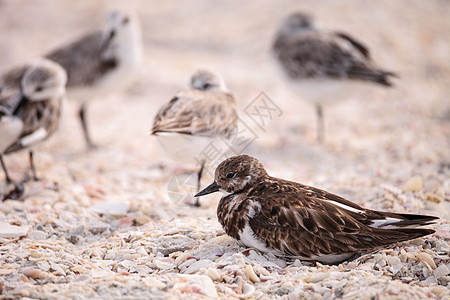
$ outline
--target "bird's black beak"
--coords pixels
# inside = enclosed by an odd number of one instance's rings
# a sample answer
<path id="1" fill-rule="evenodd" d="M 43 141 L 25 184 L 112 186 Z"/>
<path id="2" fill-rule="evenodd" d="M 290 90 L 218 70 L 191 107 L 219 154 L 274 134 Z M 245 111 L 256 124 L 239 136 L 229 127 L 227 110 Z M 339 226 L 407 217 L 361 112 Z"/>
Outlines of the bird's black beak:
<path id="1" fill-rule="evenodd" d="M 197 197 L 202 196 L 219 191 L 219 187 L 215 181 L 214 182 L 198 193 L 193 197 Z"/>

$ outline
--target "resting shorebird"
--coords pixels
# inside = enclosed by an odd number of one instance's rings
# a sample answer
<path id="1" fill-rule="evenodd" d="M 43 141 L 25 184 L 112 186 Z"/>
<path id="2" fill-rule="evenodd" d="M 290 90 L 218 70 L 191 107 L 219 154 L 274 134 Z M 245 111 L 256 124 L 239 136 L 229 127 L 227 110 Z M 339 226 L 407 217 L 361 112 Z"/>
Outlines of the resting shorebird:
<path id="1" fill-rule="evenodd" d="M 105 28 L 85 35 L 71 43 L 49 53 L 46 57 L 60 64 L 66 71 L 68 75 L 67 89 L 70 97 L 78 98 L 82 101 L 79 112 L 85 140 L 89 148 L 95 147 L 90 136 L 86 119 L 86 101 L 92 97 L 105 95 L 125 87 L 130 83 L 142 63 L 142 46 L 141 35 L 138 18 L 133 13 L 113 12 L 107 15 Z"/>
<path id="2" fill-rule="evenodd" d="M 65 87 L 67 80 L 66 72 L 57 64 L 46 59 L 42 59 L 32 64 L 14 68 L 3 75 L 0 79 L 0 159 L 8 184 L 12 182 L 3 159 L 3 155 L 8 154 L 26 148 L 30 147 L 49 138 L 56 130 L 60 118 L 62 101 L 65 95 Z M 30 163 L 33 179 L 37 180 L 36 173 L 33 161 L 33 153 L 30 149 Z"/>
<path id="3" fill-rule="evenodd" d="M 236 131 L 238 117 L 235 98 L 228 91 L 222 78 L 218 75 L 206 70 L 199 70 L 192 75 L 190 81 L 190 88 L 181 90 L 166 104 L 161 108 L 155 117 L 151 134 L 157 135 L 160 143 L 164 149 L 173 159 L 187 163 L 200 163 L 197 182 L 199 191 L 203 169 L 207 160 L 200 154 L 210 145 L 217 149 L 223 148 L 222 139 L 229 139 Z M 200 206 L 197 198 L 195 205 Z"/>
<path id="4" fill-rule="evenodd" d="M 301 96 L 315 104 L 317 117 L 317 129 L 319 142 L 324 140 L 324 119 L 322 106 L 328 102 L 339 100 L 348 96 L 359 90 L 367 83 L 373 83 L 387 87 L 392 86 L 391 77 L 395 75 L 391 72 L 381 70 L 371 60 L 368 48 L 348 34 L 336 32 L 323 32 L 316 29 L 310 16 L 302 13 L 294 13 L 283 20 L 277 33 L 272 49 L 276 59 L 288 81 Z"/>
<path id="5" fill-rule="evenodd" d="M 196 195 L 196 197 L 219 191 L 224 194 L 219 203 L 217 210 L 218 219 L 226 233 L 246 246 L 255 248 L 263 252 L 270 252 L 289 259 L 297 259 L 315 261 L 331 264 L 341 262 L 361 252 L 428 235 L 436 232 L 431 229 L 418 228 L 424 225 L 432 224 L 438 217 L 398 213 L 383 212 L 366 209 L 341 197 L 317 188 L 269 176 L 261 163 L 255 158 L 245 155 L 227 158 L 216 169 L 214 182 Z"/>

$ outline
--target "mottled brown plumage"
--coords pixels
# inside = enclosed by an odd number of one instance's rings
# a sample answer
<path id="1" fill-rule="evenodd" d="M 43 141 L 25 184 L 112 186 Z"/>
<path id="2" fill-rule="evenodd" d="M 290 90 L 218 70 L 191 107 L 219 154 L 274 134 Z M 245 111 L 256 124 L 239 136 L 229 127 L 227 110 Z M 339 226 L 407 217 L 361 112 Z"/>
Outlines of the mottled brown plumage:
<path id="1" fill-rule="evenodd" d="M 366 209 L 341 197 L 317 188 L 269 176 L 259 161 L 250 156 L 242 155 L 229 158 L 221 163 L 216 170 L 214 183 L 200 192 L 198 196 L 221 190 L 226 195 L 220 200 L 217 211 L 218 219 L 227 234 L 248 246 L 266 252 L 270 252 L 292 259 L 296 258 L 331 263 L 337 263 L 347 259 L 357 253 L 420 237 L 434 233 L 432 229 L 417 228 L 420 226 L 432 224 L 437 217 L 383 212 Z"/>

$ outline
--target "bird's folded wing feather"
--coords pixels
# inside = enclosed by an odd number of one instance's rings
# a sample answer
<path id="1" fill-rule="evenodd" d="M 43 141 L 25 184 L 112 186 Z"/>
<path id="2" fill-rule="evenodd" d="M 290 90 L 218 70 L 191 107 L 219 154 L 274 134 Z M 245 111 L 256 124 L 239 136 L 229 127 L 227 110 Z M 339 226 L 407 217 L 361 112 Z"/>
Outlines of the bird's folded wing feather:
<path id="1" fill-rule="evenodd" d="M 291 39 L 287 39 L 283 42 L 283 46 L 279 47 L 278 54 L 285 67 L 293 78 L 352 78 L 364 80 L 369 80 L 376 75 L 379 75 L 380 71 L 374 68 L 369 58 L 369 50 L 361 43 L 349 36 L 341 33 L 342 34 L 322 35 L 313 34 L 309 35 L 300 35 Z"/>
<path id="2" fill-rule="evenodd" d="M 230 94 L 205 92 L 194 90 L 184 90 L 177 93 L 173 99 L 160 109 L 155 118 L 152 130 L 153 134 L 160 132 L 171 132 L 209 136 L 213 136 L 219 133 L 226 132 L 227 130 L 236 126 L 237 116 L 233 103 L 229 105 L 234 99 Z"/>
<path id="3" fill-rule="evenodd" d="M 371 214 L 376 212 L 366 210 L 336 195 L 320 190 L 298 184 L 294 189 L 279 187 L 280 192 L 269 198 L 263 194 L 253 199 L 261 204 L 260 213 L 255 215 L 249 222 L 256 236 L 273 243 L 269 246 L 283 251 L 287 255 L 308 257 L 326 254 L 341 253 L 347 253 L 359 250 L 363 250 L 386 245 L 424 235 L 430 233 L 425 229 L 400 229 L 392 230 L 368 227 L 365 223 L 369 222 Z M 282 237 L 277 239 L 269 238 L 272 236 Z M 264 191 L 268 191 L 271 189 L 269 185 Z M 336 202 L 343 205 L 335 205 Z"/>

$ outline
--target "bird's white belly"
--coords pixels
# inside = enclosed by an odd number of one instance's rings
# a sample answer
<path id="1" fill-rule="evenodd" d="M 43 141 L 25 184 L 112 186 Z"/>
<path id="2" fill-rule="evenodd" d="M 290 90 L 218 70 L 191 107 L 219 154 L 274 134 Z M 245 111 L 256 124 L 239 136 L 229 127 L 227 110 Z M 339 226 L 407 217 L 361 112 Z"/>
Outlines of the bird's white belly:
<path id="1" fill-rule="evenodd" d="M 0 154 L 4 152 L 9 146 L 15 142 L 20 135 L 23 127 L 23 123 L 19 118 L 11 116 L 5 116 L 0 119 Z"/>
<path id="2" fill-rule="evenodd" d="M 277 251 L 278 250 L 268 248 L 264 242 L 255 236 L 254 232 L 251 228 L 249 224 L 247 223 L 242 232 L 240 232 L 240 242 L 246 246 L 252 248 L 254 248 L 262 252 L 273 252 L 278 254 L 282 254 Z"/>

